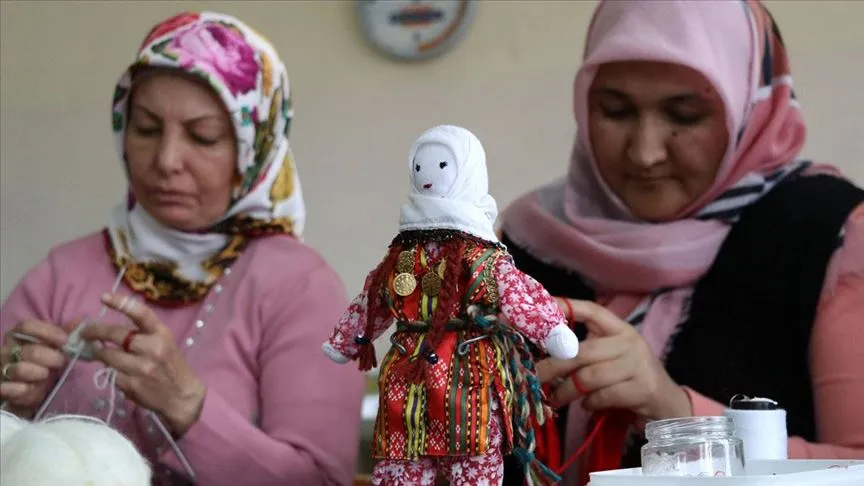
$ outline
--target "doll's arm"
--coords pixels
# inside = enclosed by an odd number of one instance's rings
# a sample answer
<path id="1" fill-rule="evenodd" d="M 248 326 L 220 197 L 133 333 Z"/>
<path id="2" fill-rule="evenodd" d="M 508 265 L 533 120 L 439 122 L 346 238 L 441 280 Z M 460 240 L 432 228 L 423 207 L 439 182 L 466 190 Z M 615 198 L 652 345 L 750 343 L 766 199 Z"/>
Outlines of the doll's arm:
<path id="1" fill-rule="evenodd" d="M 322 346 L 323 351 L 334 361 L 344 363 L 357 358 L 361 346 L 354 340 L 360 335 L 365 334 L 369 301 L 370 287 L 374 272 L 368 275 L 362 292 L 354 298 L 340 319 L 327 342 Z M 375 341 L 390 325 L 393 319 L 382 319 L 378 318 L 373 328 L 372 336 L 363 336 L 371 341 Z"/>
<path id="2" fill-rule="evenodd" d="M 498 285 L 500 308 L 506 320 L 527 338 L 554 358 L 567 359 L 575 357 L 578 352 L 579 340 L 569 327 L 566 318 L 552 296 L 534 279 L 516 268 L 508 255 L 497 259 L 494 269 L 495 279 Z"/>

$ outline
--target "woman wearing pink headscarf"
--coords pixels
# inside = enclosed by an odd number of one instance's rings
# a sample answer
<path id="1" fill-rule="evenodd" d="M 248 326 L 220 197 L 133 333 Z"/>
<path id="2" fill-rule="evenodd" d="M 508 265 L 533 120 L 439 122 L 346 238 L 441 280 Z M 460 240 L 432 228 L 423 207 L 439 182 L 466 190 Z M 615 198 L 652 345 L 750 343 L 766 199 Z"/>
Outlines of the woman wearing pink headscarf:
<path id="1" fill-rule="evenodd" d="M 537 365 L 555 402 L 562 407 L 558 426 L 565 458 L 572 454 L 602 416 L 599 446 L 591 448 L 579 466 L 567 468 L 565 484 L 578 484 L 590 470 L 638 465 L 642 420 L 720 414 L 733 395 L 768 396 L 787 410 L 790 458 L 864 458 L 864 419 L 858 411 L 864 398 L 864 354 L 856 343 L 864 336 L 864 193 L 832 167 L 798 159 L 805 140 L 805 125 L 792 85 L 788 58 L 777 26 L 759 1 L 661 2 L 628 1 L 600 2 L 589 29 L 584 60 L 574 83 L 574 109 L 579 131 L 567 176 L 518 198 L 502 215 L 503 238 L 519 266 L 555 294 L 578 331 L 587 335 L 577 358 L 565 361 L 548 359 Z M 546 436 L 546 456 L 558 456 L 555 432 Z"/>

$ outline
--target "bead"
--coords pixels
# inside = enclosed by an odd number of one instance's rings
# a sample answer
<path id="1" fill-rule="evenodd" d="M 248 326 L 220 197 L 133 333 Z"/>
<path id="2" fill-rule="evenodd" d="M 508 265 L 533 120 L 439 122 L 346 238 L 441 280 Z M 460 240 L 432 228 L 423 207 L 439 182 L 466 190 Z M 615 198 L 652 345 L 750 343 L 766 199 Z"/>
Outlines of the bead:
<path id="1" fill-rule="evenodd" d="M 209 314 L 210 313 L 213 311 L 213 306 L 210 304 L 205 304 L 204 308 L 204 312 Z"/>
<path id="2" fill-rule="evenodd" d="M 195 323 L 196 328 L 200 329 L 204 327 L 205 322 L 204 321 L 199 319 Z"/>
<path id="3" fill-rule="evenodd" d="M 217 292 L 217 294 L 222 292 L 223 288 L 220 284 L 216 284 L 213 289 L 216 294 Z"/>
<path id="4" fill-rule="evenodd" d="M 103 398 L 99 398 L 93 402 L 93 406 L 97 411 L 101 411 L 104 410 L 107 405 L 107 401 Z"/>
<path id="5" fill-rule="evenodd" d="M 194 345 L 194 339 L 191 337 L 190 337 L 185 340 L 185 345 L 188 347 L 190 347 Z"/>
<path id="6" fill-rule="evenodd" d="M 232 272 L 231 268 L 226 268 L 224 271 L 224 275 L 227 276 L 229 276 L 231 273 Z"/>
<path id="7" fill-rule="evenodd" d="M 359 334 L 354 338 L 354 343 L 358 345 L 363 345 L 369 343 L 369 340 L 362 335 L 363 334 Z"/>
<path id="8" fill-rule="evenodd" d="M 434 365 L 438 363 L 439 358 L 436 353 L 432 352 L 430 352 L 427 357 L 427 361 L 431 364 Z"/>

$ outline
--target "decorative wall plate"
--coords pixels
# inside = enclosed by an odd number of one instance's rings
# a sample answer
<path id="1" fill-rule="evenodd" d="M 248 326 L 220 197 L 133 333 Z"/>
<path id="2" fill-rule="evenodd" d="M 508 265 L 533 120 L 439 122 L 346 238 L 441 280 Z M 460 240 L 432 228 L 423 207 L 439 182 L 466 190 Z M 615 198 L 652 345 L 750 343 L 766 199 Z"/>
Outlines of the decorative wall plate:
<path id="1" fill-rule="evenodd" d="M 364 37 L 380 52 L 394 59 L 408 61 L 426 60 L 437 57 L 451 49 L 462 40 L 472 23 L 477 6 L 474 0 L 357 0 L 357 10 Z"/>

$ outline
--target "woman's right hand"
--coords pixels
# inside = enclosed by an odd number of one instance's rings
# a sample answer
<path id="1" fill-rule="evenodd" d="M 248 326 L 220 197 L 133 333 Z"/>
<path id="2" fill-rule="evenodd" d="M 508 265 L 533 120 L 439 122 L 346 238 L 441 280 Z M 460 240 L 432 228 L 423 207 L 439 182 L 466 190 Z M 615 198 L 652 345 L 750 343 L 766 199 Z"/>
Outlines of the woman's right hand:
<path id="1" fill-rule="evenodd" d="M 12 411 L 27 418 L 34 413 L 45 398 L 56 377 L 56 372 L 62 370 L 68 360 L 62 350 L 68 339 L 68 333 L 61 326 L 36 320 L 28 320 L 20 323 L 5 334 L 0 349 L 0 400 L 9 402 Z M 30 342 L 16 338 L 15 334 L 23 334 L 35 338 L 40 344 Z"/>

